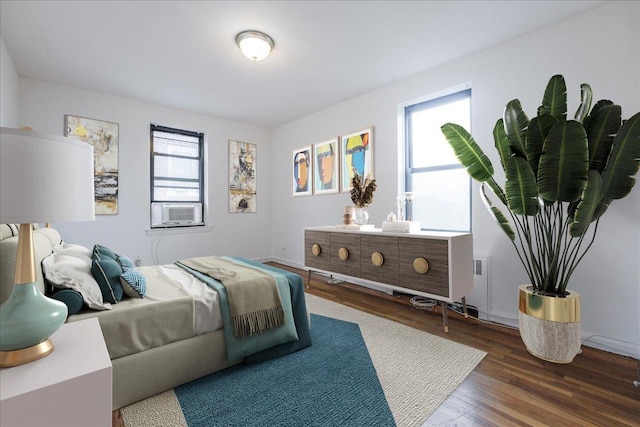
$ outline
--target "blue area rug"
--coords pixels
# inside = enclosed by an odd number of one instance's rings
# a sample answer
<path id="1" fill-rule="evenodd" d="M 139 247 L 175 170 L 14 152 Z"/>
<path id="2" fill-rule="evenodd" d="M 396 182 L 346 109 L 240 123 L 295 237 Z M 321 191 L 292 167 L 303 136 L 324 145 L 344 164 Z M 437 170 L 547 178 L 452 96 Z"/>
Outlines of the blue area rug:
<path id="1" fill-rule="evenodd" d="M 359 328 L 357 324 L 318 315 L 311 314 L 311 328 L 312 346 L 292 354 L 262 363 L 236 366 L 189 383 L 174 389 L 189 427 L 238 426 L 396 426 Z"/>

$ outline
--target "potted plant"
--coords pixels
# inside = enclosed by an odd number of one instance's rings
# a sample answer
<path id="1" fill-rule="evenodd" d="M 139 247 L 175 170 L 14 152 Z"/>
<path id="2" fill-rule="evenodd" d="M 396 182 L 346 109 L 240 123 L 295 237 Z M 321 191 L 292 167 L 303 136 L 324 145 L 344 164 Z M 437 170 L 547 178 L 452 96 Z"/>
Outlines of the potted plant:
<path id="1" fill-rule="evenodd" d="M 493 130 L 494 143 L 506 178 L 504 189 L 495 181 L 493 165 L 470 134 L 461 126 L 449 122 L 440 128 L 470 176 L 481 183 L 480 194 L 487 208 L 512 243 L 531 283 L 520 286 L 519 323 L 521 336 L 529 352 L 542 359 L 569 364 L 581 348 L 579 294 L 567 289 L 572 274 L 594 241 L 600 219 L 614 200 L 624 198 L 632 189 L 640 163 L 640 112 L 623 121 L 621 107 L 608 100 L 599 101 L 592 107 L 592 91 L 589 85 L 581 84 L 581 102 L 573 120 L 567 119 L 566 86 L 563 76 L 555 75 L 549 81 L 536 116 L 530 120 L 522 109 L 519 100 L 515 99 L 507 104 L 502 118 L 498 120 Z M 506 209 L 506 214 L 487 197 L 490 192 Z"/>

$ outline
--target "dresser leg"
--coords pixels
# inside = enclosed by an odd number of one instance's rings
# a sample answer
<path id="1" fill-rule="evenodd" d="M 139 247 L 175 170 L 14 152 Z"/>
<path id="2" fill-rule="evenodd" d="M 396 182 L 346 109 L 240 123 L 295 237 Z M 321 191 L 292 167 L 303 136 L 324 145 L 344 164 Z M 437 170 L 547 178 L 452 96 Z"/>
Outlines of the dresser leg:
<path id="1" fill-rule="evenodd" d="M 443 321 L 444 331 L 447 332 L 448 332 L 448 326 L 447 307 L 447 303 L 443 301 L 441 301 L 442 311 Z"/>
<path id="2" fill-rule="evenodd" d="M 310 287 L 311 271 L 309 268 L 308 272 L 307 287 L 308 288 Z"/>
<path id="3" fill-rule="evenodd" d="M 463 311 L 465 318 L 469 318 L 468 313 L 466 301 L 466 297 L 462 297 L 463 309 Z"/>

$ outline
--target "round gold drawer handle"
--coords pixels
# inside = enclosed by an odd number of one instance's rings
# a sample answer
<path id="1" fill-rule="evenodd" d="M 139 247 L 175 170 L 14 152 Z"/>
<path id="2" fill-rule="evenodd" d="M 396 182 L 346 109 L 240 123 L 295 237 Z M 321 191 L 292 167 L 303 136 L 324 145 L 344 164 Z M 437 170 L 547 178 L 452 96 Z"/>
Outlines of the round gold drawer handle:
<path id="1" fill-rule="evenodd" d="M 321 247 L 317 244 L 313 244 L 312 248 L 312 254 L 315 256 L 319 256 L 321 252 Z"/>
<path id="2" fill-rule="evenodd" d="M 420 274 L 425 274 L 429 269 L 429 264 L 427 260 L 423 258 L 419 257 L 421 258 L 415 258 L 413 262 L 413 266 L 415 271 Z"/>
<path id="3" fill-rule="evenodd" d="M 379 252 L 373 252 L 371 256 L 371 261 L 373 265 L 377 267 L 382 266 L 384 262 L 384 258 L 382 254 Z"/>
<path id="4" fill-rule="evenodd" d="M 349 258 L 349 251 L 345 248 L 343 247 L 338 250 L 338 256 L 340 260 L 345 261 Z"/>

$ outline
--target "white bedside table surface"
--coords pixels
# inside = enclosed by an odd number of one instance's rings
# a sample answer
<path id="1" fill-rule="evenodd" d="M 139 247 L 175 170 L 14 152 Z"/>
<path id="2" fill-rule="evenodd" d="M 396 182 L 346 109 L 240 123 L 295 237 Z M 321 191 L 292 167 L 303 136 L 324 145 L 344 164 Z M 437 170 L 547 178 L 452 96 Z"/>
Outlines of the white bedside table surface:
<path id="1" fill-rule="evenodd" d="M 54 350 L 50 355 L 31 363 L 10 368 L 0 369 L 0 398 L 4 400 L 94 372 L 103 369 L 112 367 L 97 317 L 76 322 L 66 323 L 51 336 L 55 346 Z"/>

